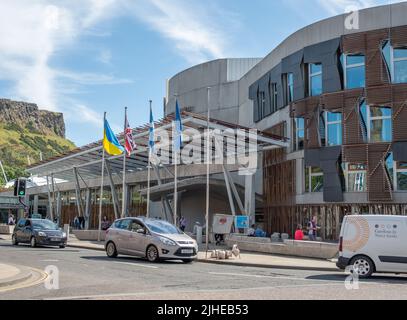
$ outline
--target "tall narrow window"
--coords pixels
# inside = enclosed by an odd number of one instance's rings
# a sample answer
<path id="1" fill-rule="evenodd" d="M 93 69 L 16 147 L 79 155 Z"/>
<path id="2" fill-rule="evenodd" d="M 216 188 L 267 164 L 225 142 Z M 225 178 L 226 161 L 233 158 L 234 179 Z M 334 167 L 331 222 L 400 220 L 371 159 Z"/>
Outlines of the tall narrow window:
<path id="1" fill-rule="evenodd" d="M 394 184 L 394 168 L 393 153 L 389 153 L 386 158 L 385 161 L 385 165 L 387 176 L 391 185 L 393 186 Z"/>
<path id="2" fill-rule="evenodd" d="M 259 115 L 259 119 L 263 119 L 265 114 L 266 103 L 266 99 L 265 92 L 263 91 L 259 91 L 258 96 L 258 105 Z"/>
<path id="3" fill-rule="evenodd" d="M 366 142 L 392 142 L 392 109 L 389 107 L 380 107 L 368 106 L 364 101 L 360 107 L 361 125 L 363 137 Z"/>
<path id="4" fill-rule="evenodd" d="M 382 47 L 382 51 L 391 79 L 392 83 L 407 83 L 407 47 L 399 47 L 393 48 L 388 40 L 384 42 Z"/>
<path id="5" fill-rule="evenodd" d="M 326 112 L 326 146 L 337 146 L 342 145 L 342 114 L 340 113 Z"/>
<path id="6" fill-rule="evenodd" d="M 305 128 L 304 123 L 304 119 L 302 118 L 295 118 L 294 121 L 294 135 L 295 139 L 294 144 L 294 150 L 298 151 L 299 150 L 303 150 L 304 148 Z"/>
<path id="7" fill-rule="evenodd" d="M 344 79 L 345 89 L 361 88 L 365 86 L 365 56 L 360 54 L 352 55 L 346 55 L 346 54 L 342 56 L 342 61 L 344 68 Z"/>
<path id="8" fill-rule="evenodd" d="M 278 109 L 278 98 L 277 85 L 276 83 L 272 83 L 272 109 L 275 111 L 279 110 Z"/>
<path id="9" fill-rule="evenodd" d="M 309 70 L 308 68 L 309 76 L 309 95 L 312 96 L 317 96 L 322 94 L 322 64 L 320 63 L 316 63 L 314 64 L 309 64 Z"/>
<path id="10" fill-rule="evenodd" d="M 320 144 L 321 146 L 325 146 L 326 144 L 326 121 L 325 112 L 321 112 L 319 118 L 319 128 Z"/>
<path id="11" fill-rule="evenodd" d="M 293 73 L 288 73 L 287 76 L 287 102 L 290 103 L 294 101 L 294 77 Z"/>

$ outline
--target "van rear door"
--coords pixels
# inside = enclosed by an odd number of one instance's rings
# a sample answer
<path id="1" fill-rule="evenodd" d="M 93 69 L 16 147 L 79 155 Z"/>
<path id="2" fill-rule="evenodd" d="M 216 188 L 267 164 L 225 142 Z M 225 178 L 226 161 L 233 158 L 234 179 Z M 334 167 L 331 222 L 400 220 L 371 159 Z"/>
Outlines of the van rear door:
<path id="1" fill-rule="evenodd" d="M 377 256 L 378 261 L 376 267 L 377 271 L 388 272 L 400 272 L 402 273 L 407 272 L 407 217 L 393 216 L 382 217 L 382 218 L 373 220 L 374 224 L 370 227 L 375 231 L 372 235 L 375 249 L 374 251 Z"/>

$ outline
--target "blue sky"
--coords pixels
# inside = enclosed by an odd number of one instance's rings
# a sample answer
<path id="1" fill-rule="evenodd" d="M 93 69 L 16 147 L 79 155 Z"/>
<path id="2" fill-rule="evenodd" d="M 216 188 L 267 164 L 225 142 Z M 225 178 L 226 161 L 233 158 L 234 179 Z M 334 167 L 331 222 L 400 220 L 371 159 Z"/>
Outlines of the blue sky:
<path id="1" fill-rule="evenodd" d="M 79 146 L 102 138 L 103 111 L 107 112 L 112 128 L 117 131 L 122 130 L 124 107 L 128 106 L 130 125 L 135 126 L 148 122 L 148 100 L 153 99 L 155 119 L 162 116 L 166 80 L 183 69 L 207 60 L 229 57 L 261 57 L 266 55 L 287 36 L 306 25 L 333 15 L 343 13 L 350 5 L 360 8 L 400 1 L 375 0 L 173 0 L 0 0 L 0 97 L 37 103 L 40 108 L 64 113 L 67 130 L 67 137 Z"/>

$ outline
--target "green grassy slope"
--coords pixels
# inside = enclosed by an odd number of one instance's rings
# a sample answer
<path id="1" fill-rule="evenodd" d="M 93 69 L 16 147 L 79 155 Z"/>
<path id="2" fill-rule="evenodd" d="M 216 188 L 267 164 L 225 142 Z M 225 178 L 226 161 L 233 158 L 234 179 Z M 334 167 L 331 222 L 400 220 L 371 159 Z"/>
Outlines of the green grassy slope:
<path id="1" fill-rule="evenodd" d="M 24 129 L 15 124 L 8 124 L 0 123 L 0 159 L 2 162 L 8 179 L 10 180 L 20 176 L 26 176 L 25 168 L 28 166 L 28 157 L 32 165 L 40 160 L 40 152 L 42 152 L 42 156 L 44 160 L 48 158 L 73 149 L 75 146 L 72 142 L 56 135 L 45 135 L 35 131 L 28 124 Z M 2 174 L 0 174 L 0 184 L 4 186 L 4 179 Z"/>

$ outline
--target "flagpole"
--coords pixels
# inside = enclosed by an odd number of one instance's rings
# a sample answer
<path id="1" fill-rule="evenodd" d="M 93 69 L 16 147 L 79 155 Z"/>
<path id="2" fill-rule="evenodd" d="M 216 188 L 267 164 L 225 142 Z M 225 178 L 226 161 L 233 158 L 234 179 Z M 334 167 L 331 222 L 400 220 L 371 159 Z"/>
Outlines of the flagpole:
<path id="1" fill-rule="evenodd" d="M 103 194 L 104 179 L 105 159 L 105 149 L 103 144 L 104 138 L 103 136 L 102 145 L 102 163 L 101 182 L 100 198 L 99 209 L 99 216 L 98 235 L 98 242 L 102 241 L 101 240 L 101 226 L 102 214 Z M 104 112 L 104 121 L 103 126 L 105 127 L 106 116 L 106 112 Z"/>
<path id="2" fill-rule="evenodd" d="M 178 193 L 178 185 L 177 180 L 178 172 L 177 168 L 178 156 L 178 148 L 176 148 L 175 152 L 174 161 L 175 159 L 175 164 L 174 171 L 175 169 L 174 176 L 174 180 L 175 178 L 174 185 L 174 215 L 173 219 L 175 227 L 177 224 L 177 211 Z M 174 134 L 173 135 L 173 140 L 174 138 Z M 178 136 L 175 138 L 178 139 Z M 175 141 L 174 142 L 175 144 Z"/>
<path id="3" fill-rule="evenodd" d="M 127 158 L 126 150 L 123 154 L 123 173 L 122 192 L 122 212 L 121 216 L 123 219 L 126 215 L 126 202 L 127 194 L 125 194 L 126 190 L 125 185 L 126 187 L 126 156 Z M 125 142 L 126 144 L 126 140 L 127 132 L 126 134 L 127 126 L 127 107 L 125 107 L 125 111 L 124 130 L 124 136 Z"/>
<path id="4" fill-rule="evenodd" d="M 207 121 L 207 155 L 206 162 L 207 160 L 206 185 L 206 218 L 205 216 L 206 224 L 206 251 L 205 258 L 206 260 L 208 255 L 209 237 L 209 219 L 210 189 L 210 184 L 209 186 L 210 181 L 209 177 L 210 173 L 210 133 L 209 129 L 210 129 L 209 123 L 210 119 L 210 87 L 207 88 L 208 100 Z"/>
<path id="5" fill-rule="evenodd" d="M 147 211 L 146 215 L 148 219 L 150 216 L 150 194 L 151 168 L 151 155 L 152 151 L 150 141 L 148 149 L 149 150 L 148 159 L 148 164 L 147 169 L 148 167 L 148 176 L 147 195 Z M 150 105 L 150 117 L 151 119 L 152 105 L 152 100 L 149 101 Z M 151 120 L 150 118 L 150 126 L 152 125 Z M 149 137 L 149 141 L 150 139 L 152 137 Z M 151 130 L 151 129 L 152 128 L 148 129 Z"/>

